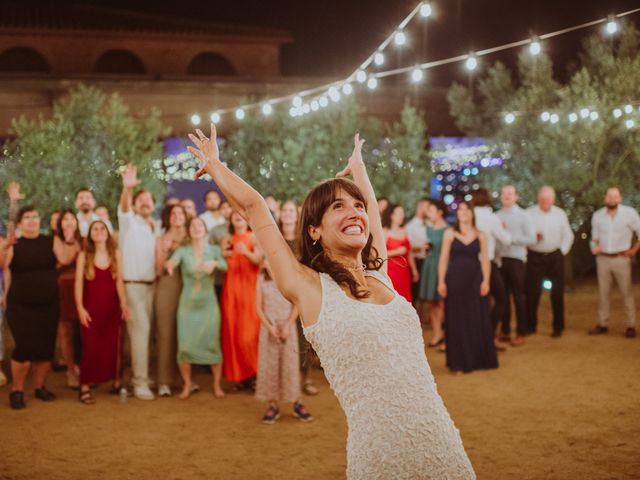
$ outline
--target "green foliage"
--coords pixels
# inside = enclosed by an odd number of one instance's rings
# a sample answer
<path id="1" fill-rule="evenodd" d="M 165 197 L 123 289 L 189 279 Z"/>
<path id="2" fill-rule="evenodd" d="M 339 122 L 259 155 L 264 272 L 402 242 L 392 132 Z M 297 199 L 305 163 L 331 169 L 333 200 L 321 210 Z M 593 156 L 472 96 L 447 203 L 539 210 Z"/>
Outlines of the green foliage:
<path id="1" fill-rule="evenodd" d="M 255 116 L 245 119 L 239 129 L 229 136 L 222 155 L 232 169 L 264 195 L 271 194 L 278 198 L 302 201 L 308 192 L 316 183 L 332 177 L 345 166 L 353 147 L 353 136 L 357 130 L 366 141 L 362 152 L 377 195 L 389 197 L 393 201 L 412 209 L 415 201 L 427 192 L 430 173 L 430 167 L 427 149 L 426 125 L 421 115 L 411 106 L 405 104 L 400 121 L 388 125 L 363 115 L 354 102 L 345 100 L 338 105 L 302 118 L 293 118 L 285 113 L 276 113 L 267 120 Z"/>
<path id="2" fill-rule="evenodd" d="M 624 124 L 625 118 L 634 118 L 638 126 L 640 118 L 637 113 L 615 119 L 612 113 L 615 108 L 640 99 L 640 34 L 631 24 L 625 24 L 615 40 L 605 39 L 598 34 L 584 40 L 579 66 L 564 86 L 554 80 L 551 60 L 544 54 L 533 57 L 526 51 L 520 55 L 516 75 L 512 74 L 500 63 L 495 64 L 474 90 L 458 85 L 453 85 L 448 93 L 450 110 L 461 130 L 467 134 L 484 136 L 497 145 L 509 145 L 510 157 L 503 168 L 484 171 L 480 177 L 481 183 L 496 190 L 501 184 L 512 183 L 518 188 L 523 204 L 533 204 L 538 187 L 547 183 L 557 190 L 557 203 L 568 212 L 574 230 L 580 233 L 588 231 L 591 214 L 602 205 L 603 196 L 608 186 L 619 186 L 627 203 L 637 206 L 640 199 L 640 136 L 637 129 L 627 130 Z M 599 113 L 598 121 L 580 119 L 574 123 L 568 123 L 568 115 L 573 112 L 578 113 L 582 107 Z M 555 125 L 539 121 L 542 111 L 559 114 L 560 121 Z M 516 112 L 516 121 L 510 125 L 504 124 L 503 117 L 506 112 Z"/>
<path id="3" fill-rule="evenodd" d="M 0 174 L 3 190 L 0 212 L 4 220 L 8 203 L 4 190 L 9 181 L 18 181 L 26 195 L 25 202 L 36 205 L 42 215 L 48 215 L 54 210 L 65 207 L 73 207 L 75 191 L 84 186 L 93 189 L 97 203 L 107 206 L 114 213 L 121 190 L 119 168 L 128 163 L 136 165 L 144 187 L 160 197 L 166 187 L 159 178 L 163 148 L 160 138 L 170 132 L 162 123 L 157 109 L 143 116 L 132 116 L 118 94 L 107 96 L 96 88 L 79 85 L 54 105 L 52 118 L 33 120 L 22 117 L 13 121 L 15 139 L 5 144 L 0 163 Z"/>

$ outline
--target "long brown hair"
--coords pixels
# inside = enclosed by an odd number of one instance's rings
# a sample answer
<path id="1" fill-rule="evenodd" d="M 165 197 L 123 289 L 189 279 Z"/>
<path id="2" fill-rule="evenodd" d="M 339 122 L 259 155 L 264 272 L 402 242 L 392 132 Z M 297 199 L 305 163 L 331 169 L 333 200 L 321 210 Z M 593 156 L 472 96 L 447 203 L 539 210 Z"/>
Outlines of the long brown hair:
<path id="1" fill-rule="evenodd" d="M 95 278 L 95 262 L 96 246 L 91 237 L 93 227 L 98 223 L 102 223 L 106 230 L 108 235 L 106 243 L 106 247 L 109 258 L 113 278 L 117 279 L 118 269 L 116 254 L 117 250 L 116 245 L 110 232 L 106 224 L 103 220 L 95 220 L 90 224 L 85 245 L 85 267 L 84 272 L 86 280 L 91 280 Z"/>
<path id="2" fill-rule="evenodd" d="M 62 230 L 62 226 L 63 218 L 67 215 L 71 215 L 74 219 L 76 223 L 76 227 L 74 233 L 74 238 L 78 243 L 82 243 L 82 238 L 80 234 L 79 225 L 76 214 L 72 210 L 68 209 L 63 210 L 59 211 L 59 217 L 56 226 L 56 230 L 55 234 L 63 241 L 66 241 Z M 84 189 L 80 191 L 87 191 Z"/>
<path id="3" fill-rule="evenodd" d="M 324 214 L 337 197 L 339 192 L 343 191 L 355 199 L 362 202 L 367 207 L 366 201 L 361 191 L 352 181 L 341 178 L 327 180 L 319 184 L 307 195 L 302 206 L 302 210 L 298 224 L 298 249 L 300 262 L 316 271 L 328 274 L 338 285 L 347 285 L 352 296 L 359 299 L 368 297 L 371 293 L 360 289 L 356 280 L 352 273 L 340 263 L 333 260 L 329 257 L 320 242 L 314 242 L 308 232 L 309 225 L 316 227 L 321 224 Z M 375 270 L 380 269 L 384 262 L 377 251 L 372 245 L 373 238 L 371 233 L 361 253 L 363 263 L 366 269 Z"/>
<path id="4" fill-rule="evenodd" d="M 471 213 L 472 219 L 471 223 L 473 228 L 476 229 L 475 215 L 473 203 L 472 203 L 468 201 L 461 201 L 458 206 L 458 210 L 461 205 L 465 205 L 470 211 Z M 456 215 L 456 220 L 453 228 L 456 232 L 461 233 L 460 224 L 457 214 Z"/>

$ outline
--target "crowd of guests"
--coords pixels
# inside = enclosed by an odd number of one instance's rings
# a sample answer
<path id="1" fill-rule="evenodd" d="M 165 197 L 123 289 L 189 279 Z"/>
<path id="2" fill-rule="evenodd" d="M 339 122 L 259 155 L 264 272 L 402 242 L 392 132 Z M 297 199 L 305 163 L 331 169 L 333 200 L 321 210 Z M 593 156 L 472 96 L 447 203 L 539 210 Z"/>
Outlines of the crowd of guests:
<path id="1" fill-rule="evenodd" d="M 25 408 L 24 385 L 30 370 L 36 398 L 50 402 L 56 396 L 44 386 L 58 340 L 69 387 L 77 389 L 80 403 L 95 404 L 94 385 L 111 383 L 111 394 L 129 393 L 142 400 L 171 396 L 177 386 L 179 398 L 186 399 L 201 388 L 192 379 L 192 365 L 206 365 L 212 372 L 212 393 L 219 398 L 224 396 L 223 378 L 237 390 L 254 390 L 257 399 L 269 403 L 262 422 L 272 424 L 280 417 L 279 402 L 293 403 L 293 415 L 304 421 L 313 420 L 300 396 L 317 394 L 309 374 L 311 349 L 302 335 L 297 310 L 278 292 L 262 252 L 245 219 L 213 189 L 204 195 L 205 212 L 198 216 L 193 199 L 167 198 L 159 221 L 154 219 L 155 201 L 150 192 L 140 188 L 135 167 L 127 166 L 122 175 L 122 193 L 117 210 L 118 231 L 114 230 L 106 207 L 96 207 L 93 193 L 87 188 L 76 192 L 75 210 L 61 210 L 52 215 L 49 235 L 42 234 L 39 213 L 34 206 L 17 207 L 24 198 L 17 183 L 9 185 L 10 220 L 7 238 L 0 241 L 0 267 L 3 277 L 5 316 L 16 344 L 11 357 L 12 382 L 9 405 L 15 409 Z M 432 333 L 427 346 L 446 353 L 446 365 L 454 374 L 498 367 L 497 351 L 524 345 L 526 336 L 536 333 L 543 280 L 550 280 L 554 338 L 561 337 L 564 327 L 564 259 L 575 240 L 566 213 L 555 205 L 555 192 L 548 185 L 539 189 L 537 203 L 525 210 L 519 206 L 516 188 L 507 184 L 500 190 L 501 209 L 493 211 L 490 192 L 481 188 L 473 192 L 472 201 L 457 203 L 453 225 L 448 224 L 449 210 L 440 199 L 418 200 L 413 218 L 405 223 L 405 209 L 382 198 L 378 202 L 386 237 L 388 273 L 396 290 L 420 311 L 427 310 Z M 623 205 L 619 189 L 608 189 L 604 206 L 592 218 L 592 252 L 596 255 L 600 296 L 598 322 L 589 334 L 607 334 L 610 292 L 613 278 L 623 293 L 626 317 L 626 337 L 635 337 L 635 307 L 631 287 L 631 259 L 640 248 L 640 241 L 632 242 L 634 233 L 640 239 L 640 218 L 634 209 Z M 299 210 L 295 203 L 266 199 L 286 241 L 295 251 Z M 131 359 L 131 391 L 122 379 L 125 343 Z M 150 380 L 149 359 L 156 356 L 155 383 Z M 515 335 L 512 331 L 512 298 L 515 309 Z M 8 381 L 0 370 L 0 386 Z M 0 336 L 0 361 L 4 341 Z"/>
<path id="2" fill-rule="evenodd" d="M 433 332 L 428 346 L 446 352 L 447 367 L 454 373 L 498 367 L 497 352 L 506 350 L 506 344 L 516 347 L 524 345 L 526 336 L 537 333 L 538 326 L 538 310 L 544 282 L 551 282 L 552 338 L 560 338 L 565 327 L 564 291 L 565 287 L 565 257 L 572 248 L 574 237 L 566 213 L 555 205 L 555 191 L 547 185 L 539 189 L 536 204 L 526 209 L 519 207 L 516 187 L 506 184 L 500 191 L 501 208 L 493 212 L 490 192 L 483 188 L 474 191 L 471 200 L 458 203 L 452 227 L 446 221 L 449 213 L 446 205 L 438 199 L 424 199 L 417 202 L 414 217 L 406 223 L 402 206 L 390 204 L 385 197 L 378 202 L 385 228 L 389 261 L 388 271 L 395 288 L 419 310 L 426 303 Z M 631 260 L 640 248 L 640 217 L 635 209 L 621 204 L 622 197 L 618 188 L 607 189 L 604 206 L 592 216 L 591 249 L 596 258 L 599 290 L 599 308 L 597 325 L 587 333 L 596 335 L 608 333 L 609 297 L 614 278 L 623 295 L 626 320 L 625 338 L 635 338 L 635 309 L 631 280 Z M 512 335 L 512 298 L 515 309 L 515 334 Z"/>
<path id="3" fill-rule="evenodd" d="M 77 389 L 79 401 L 88 406 L 96 402 L 94 386 L 110 382 L 112 394 L 131 394 L 142 401 L 171 395 L 179 384 L 179 398 L 186 399 L 201 388 L 192 379 L 192 365 L 205 365 L 211 368 L 213 396 L 224 397 L 223 378 L 236 390 L 255 390 L 256 399 L 269 402 L 263 421 L 273 424 L 280 416 L 278 401 L 293 403 L 293 415 L 305 422 L 313 419 L 301 401 L 302 393 L 313 395 L 319 393 L 310 378 L 311 350 L 301 334 L 296 310 L 278 292 L 247 222 L 214 189 L 204 194 L 205 212 L 198 217 L 193 200 L 166 199 L 159 222 L 153 217 L 155 202 L 151 192 L 137 188 L 140 182 L 135 168 L 128 165 L 122 174 L 122 192 L 117 211 L 118 231 L 114 230 L 106 209 L 98 211 L 92 191 L 83 188 L 75 196 L 76 211 L 64 210 L 52 215 L 50 234 L 42 234 L 38 210 L 33 206 L 17 206 L 24 198 L 17 183 L 9 185 L 10 220 L 7 238 L 0 241 L 0 266 L 2 270 L 7 323 L 16 344 L 11 359 L 12 381 L 9 406 L 17 410 L 25 407 L 24 384 L 31 369 L 36 398 L 49 402 L 56 397 L 44 384 L 59 341 L 68 387 Z M 289 201 L 274 211 L 284 236 L 294 248 L 299 208 Z M 125 345 L 131 360 L 131 387 L 128 391 L 122 377 Z M 150 379 L 150 360 L 156 358 L 155 382 Z M 74 337 L 79 324 L 81 342 Z M 3 373 L 0 384 L 8 382 Z"/>

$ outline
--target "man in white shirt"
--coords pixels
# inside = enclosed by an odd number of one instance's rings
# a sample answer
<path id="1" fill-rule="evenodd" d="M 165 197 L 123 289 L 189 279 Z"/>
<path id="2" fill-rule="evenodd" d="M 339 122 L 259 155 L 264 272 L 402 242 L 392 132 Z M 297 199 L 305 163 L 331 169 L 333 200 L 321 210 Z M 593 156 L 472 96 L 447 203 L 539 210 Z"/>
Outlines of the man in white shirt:
<path id="1" fill-rule="evenodd" d="M 122 258 L 122 271 L 127 297 L 131 312 L 131 317 L 127 324 L 131 348 L 134 394 L 138 399 L 149 400 L 154 399 L 154 395 L 149 388 L 148 369 L 150 331 L 155 278 L 155 242 L 158 229 L 151 215 L 154 209 L 154 200 L 150 191 L 140 190 L 134 196 L 133 189 L 141 183 L 137 176 L 137 168 L 128 164 L 122 175 L 123 188 L 118 209 L 118 218 L 120 230 L 119 240 Z"/>
<path id="2" fill-rule="evenodd" d="M 490 294 L 493 299 L 493 305 L 491 311 L 491 316 L 494 334 L 498 325 L 502 320 L 508 299 L 503 281 L 496 261 L 496 257 L 495 253 L 497 244 L 507 246 L 511 244 L 511 235 L 504 227 L 500 219 L 493 211 L 491 204 L 491 197 L 488 189 L 480 188 L 472 193 L 476 227 L 485 234 L 487 241 L 487 250 L 489 259 L 491 263 L 490 286 Z M 496 344 L 496 348 L 500 351 L 504 351 L 504 347 Z"/>
<path id="3" fill-rule="evenodd" d="M 417 201 L 414 216 L 405 226 L 408 235 L 418 272 L 422 274 L 422 266 L 426 257 L 426 252 L 428 248 L 427 227 L 427 208 L 429 204 L 429 199 L 421 199 Z M 414 300 L 416 306 L 419 298 L 419 289 L 420 281 L 412 282 L 412 297 Z"/>
<path id="4" fill-rule="evenodd" d="M 542 283 L 546 278 L 552 282 L 551 293 L 551 298 L 553 317 L 553 330 L 552 337 L 557 338 L 561 336 L 564 329 L 564 256 L 568 254 L 573 244 L 574 237 L 566 213 L 560 208 L 555 206 L 555 192 L 553 188 L 548 186 L 543 186 L 538 193 L 538 203 L 526 210 L 532 221 L 536 235 L 536 241 L 528 247 L 526 274 L 526 298 L 529 326 L 527 334 L 536 333 L 537 329 L 537 311 L 542 290 Z"/>
<path id="5" fill-rule="evenodd" d="M 76 213 L 80 233 L 82 237 L 86 237 L 91 223 L 97 220 L 103 220 L 107 226 L 110 233 L 113 233 L 113 228 L 111 222 L 108 220 L 104 220 L 94 211 L 96 202 L 92 191 L 87 188 L 82 188 L 77 191 L 75 199 L 75 206 L 77 210 L 77 215 Z"/>
<path id="6" fill-rule="evenodd" d="M 225 224 L 225 219 L 220 209 L 221 201 L 221 197 L 218 191 L 214 190 L 210 190 L 205 193 L 203 198 L 206 209 L 206 211 L 199 216 L 205 223 L 209 232 L 214 228 L 219 225 Z"/>
<path id="7" fill-rule="evenodd" d="M 604 334 L 608 332 L 608 322 L 610 310 L 609 297 L 614 278 L 623 296 L 626 321 L 625 337 L 633 339 L 636 335 L 635 305 L 632 289 L 631 260 L 636 254 L 640 248 L 640 217 L 635 209 L 621 204 L 623 198 L 618 188 L 612 187 L 607 190 L 605 197 L 605 206 L 594 213 L 592 219 L 592 251 L 596 258 L 599 292 L 599 301 L 598 324 L 588 332 L 592 335 Z M 632 240 L 634 233 L 636 237 L 636 242 L 632 244 Z"/>
<path id="8" fill-rule="evenodd" d="M 528 326 L 525 299 L 525 266 L 527 258 L 527 246 L 536 242 L 536 236 L 532 222 L 528 215 L 517 205 L 518 195 L 514 185 L 504 185 L 501 190 L 501 199 L 502 207 L 496 214 L 505 228 L 511 235 L 511 245 L 499 245 L 496 255 L 499 259 L 501 273 L 506 293 L 506 306 L 502 320 L 501 332 L 498 338 L 502 341 L 509 341 L 512 346 L 518 346 L 523 345 Z M 511 308 L 509 296 L 513 296 L 516 315 L 516 336 L 511 339 Z"/>

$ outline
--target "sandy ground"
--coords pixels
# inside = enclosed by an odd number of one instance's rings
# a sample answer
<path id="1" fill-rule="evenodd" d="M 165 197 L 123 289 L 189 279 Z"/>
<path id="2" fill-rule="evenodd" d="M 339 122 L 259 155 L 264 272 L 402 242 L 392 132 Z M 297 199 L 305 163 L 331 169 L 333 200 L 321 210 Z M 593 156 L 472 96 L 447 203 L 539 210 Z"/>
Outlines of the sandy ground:
<path id="1" fill-rule="evenodd" d="M 8 409 L 8 387 L 0 388 L 0 479 L 290 479 L 344 479 L 346 429 L 345 418 L 319 369 L 313 372 L 322 394 L 303 399 L 317 420 L 305 425 L 291 416 L 287 405 L 280 421 L 271 427 L 259 423 L 265 406 L 246 394 L 234 394 L 217 401 L 206 388 L 186 402 L 173 398 L 146 402 L 130 399 L 126 405 L 106 394 L 106 385 L 97 391 L 97 404 L 89 407 L 78 404 L 75 393 L 64 388 L 64 374 L 53 374 L 48 386 L 60 396 L 54 403 L 39 402 L 28 389 L 27 410 L 15 412 Z M 479 479 L 640 479 L 640 338 L 632 340 L 622 338 L 623 326 L 620 298 L 615 296 L 609 336 L 588 337 L 585 330 L 594 323 L 597 301 L 595 284 L 588 283 L 567 294 L 567 330 L 562 339 L 550 339 L 549 301 L 543 298 L 541 332 L 528 340 L 526 345 L 500 355 L 500 369 L 453 377 L 444 369 L 444 356 L 429 349 L 428 356 L 441 394 L 460 432 Z M 200 372 L 195 379 L 203 386 L 209 386 L 210 376 Z"/>

